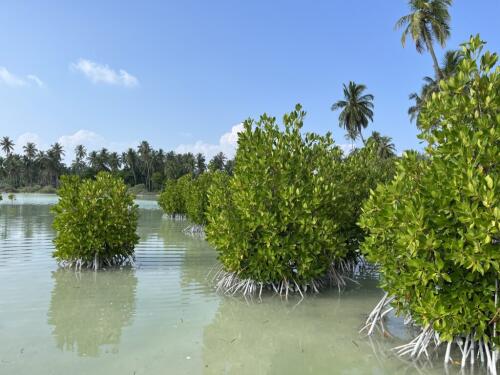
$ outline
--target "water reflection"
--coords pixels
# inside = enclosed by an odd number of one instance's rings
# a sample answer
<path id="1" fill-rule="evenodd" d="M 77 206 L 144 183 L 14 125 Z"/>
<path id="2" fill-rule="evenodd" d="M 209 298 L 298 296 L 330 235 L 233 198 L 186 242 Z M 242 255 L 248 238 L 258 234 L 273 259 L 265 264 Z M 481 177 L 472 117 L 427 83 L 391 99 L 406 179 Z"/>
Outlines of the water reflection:
<path id="1" fill-rule="evenodd" d="M 203 358 L 206 365 L 205 374 L 365 374 L 378 374 L 401 373 L 406 364 L 393 360 L 377 361 L 377 353 L 373 352 L 369 341 L 357 335 L 362 315 L 363 298 L 366 292 L 362 289 L 352 289 L 340 295 L 334 292 L 316 296 L 311 296 L 298 305 L 296 300 L 285 301 L 277 297 L 267 297 L 260 303 L 242 301 L 238 299 L 224 298 L 214 319 L 204 330 Z M 392 347 L 397 341 L 387 339 L 377 344 L 385 349 Z"/>
<path id="2" fill-rule="evenodd" d="M 79 273 L 69 270 L 60 269 L 51 273 L 54 283 L 48 315 L 48 324 L 53 327 L 52 333 L 58 348 L 64 351 L 75 351 L 78 355 L 97 357 L 102 351 L 109 352 L 118 352 L 119 345 L 123 328 L 131 324 L 135 313 L 135 306 L 137 279 L 133 270 L 127 269 L 102 272 L 83 272 Z"/>

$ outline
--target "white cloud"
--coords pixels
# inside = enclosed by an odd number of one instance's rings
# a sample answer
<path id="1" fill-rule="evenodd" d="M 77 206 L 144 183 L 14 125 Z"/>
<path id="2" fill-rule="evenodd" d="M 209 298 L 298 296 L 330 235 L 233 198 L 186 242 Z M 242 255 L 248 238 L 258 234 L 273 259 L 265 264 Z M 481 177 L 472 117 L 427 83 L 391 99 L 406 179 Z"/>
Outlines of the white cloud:
<path id="1" fill-rule="evenodd" d="M 76 146 L 81 144 L 91 149 L 96 149 L 101 147 L 105 142 L 104 138 L 96 133 L 86 130 L 82 129 L 70 135 L 64 135 L 58 138 L 58 142 L 67 150 L 73 150 Z"/>
<path id="2" fill-rule="evenodd" d="M 10 72 L 4 67 L 0 67 L 0 82 L 8 86 L 13 87 L 22 87 L 27 85 L 27 82 L 23 79 L 17 76 Z"/>
<path id="3" fill-rule="evenodd" d="M 103 148 L 107 148 L 111 153 L 112 151 L 121 152 L 130 147 L 135 148 L 138 142 L 122 143 L 124 142 L 109 142 L 102 136 L 92 131 L 81 129 L 72 134 L 60 136 L 56 141 L 62 145 L 65 152 L 63 160 L 67 165 L 71 164 L 75 157 L 74 150 L 76 146 L 81 144 L 84 145 L 88 152 L 93 151 L 98 151 Z M 16 139 L 14 149 L 16 153 L 23 154 L 23 147 L 26 143 L 31 142 L 35 143 L 38 150 L 47 150 L 54 142 L 47 143 L 36 133 L 27 132 L 22 134 Z"/>
<path id="4" fill-rule="evenodd" d="M 220 138 L 218 144 L 211 144 L 200 140 L 192 144 L 182 144 L 177 147 L 175 151 L 179 153 L 183 153 L 190 152 L 195 154 L 198 153 L 202 153 L 209 159 L 219 152 L 223 152 L 226 156 L 230 158 L 234 157 L 237 146 L 238 137 L 238 133 L 243 130 L 243 124 L 240 123 L 232 127 L 231 131 L 223 134 Z"/>
<path id="5" fill-rule="evenodd" d="M 27 75 L 27 77 L 28 79 L 33 81 L 34 82 L 39 86 L 37 87 L 43 87 L 44 85 L 43 81 L 38 77 L 36 75 L 30 74 L 31 75 Z"/>
<path id="6" fill-rule="evenodd" d="M 21 134 L 17 139 L 16 139 L 14 148 L 14 152 L 21 154 L 24 152 L 23 147 L 24 146 L 29 142 L 31 142 L 35 144 L 38 149 L 45 149 L 46 147 L 42 140 L 37 134 L 29 132 Z"/>
<path id="7" fill-rule="evenodd" d="M 77 63 L 72 63 L 70 68 L 80 72 L 86 76 L 93 84 L 102 83 L 113 85 L 118 85 L 128 87 L 138 86 L 139 82 L 137 78 L 126 71 L 122 69 L 115 71 L 107 65 L 100 64 L 86 59 L 79 59 Z"/>
<path id="8" fill-rule="evenodd" d="M 0 84 L 6 85 L 10 87 L 23 87 L 31 85 L 29 81 L 33 81 L 38 87 L 42 87 L 44 85 L 40 78 L 32 74 L 30 74 L 25 77 L 20 77 L 10 72 L 6 67 L 0 66 Z"/>

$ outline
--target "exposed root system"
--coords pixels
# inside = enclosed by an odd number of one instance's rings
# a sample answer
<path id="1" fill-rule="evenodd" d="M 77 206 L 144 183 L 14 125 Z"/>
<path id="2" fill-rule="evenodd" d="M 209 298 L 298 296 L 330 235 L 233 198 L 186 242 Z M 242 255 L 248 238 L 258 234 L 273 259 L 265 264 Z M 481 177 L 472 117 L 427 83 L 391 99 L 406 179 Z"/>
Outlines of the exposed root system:
<path id="1" fill-rule="evenodd" d="M 82 268 L 87 269 L 92 269 L 96 271 L 104 267 L 114 267 L 127 265 L 131 265 L 135 262 L 133 256 L 116 255 L 110 258 L 99 258 L 97 252 L 92 261 L 80 259 L 76 259 L 65 261 L 58 262 L 61 267 L 72 269 L 74 267 L 74 271 L 81 271 Z"/>
<path id="2" fill-rule="evenodd" d="M 318 293 L 322 289 L 330 285 L 336 285 L 340 290 L 346 286 L 349 281 L 358 282 L 351 278 L 359 266 L 355 261 L 343 261 L 337 266 L 332 266 L 325 278 L 310 281 L 306 283 L 299 283 L 293 279 L 286 279 L 275 282 L 259 282 L 252 279 L 248 279 L 240 278 L 235 272 L 226 272 L 222 266 L 215 270 L 212 280 L 215 285 L 217 292 L 233 296 L 237 295 L 250 296 L 258 294 L 259 298 L 262 296 L 263 291 L 270 291 L 288 298 L 288 294 L 298 294 L 303 298 L 307 292 Z"/>
<path id="3" fill-rule="evenodd" d="M 499 357 L 499 349 L 494 347 L 492 343 L 481 340 L 475 340 L 475 334 L 471 333 L 456 337 L 451 342 L 445 342 L 441 341 L 438 333 L 430 325 L 420 330 L 419 334 L 409 343 L 393 348 L 393 349 L 400 357 L 409 357 L 414 360 L 418 360 L 422 358 L 430 359 L 430 352 L 437 352 L 442 348 L 446 347 L 444 361 L 445 365 L 459 362 L 464 369 L 468 363 L 473 367 L 476 362 L 480 362 L 485 365 L 490 375 L 497 375 L 497 365 Z M 366 332 L 368 336 L 373 333 L 375 328 L 378 327 L 385 333 L 383 322 L 388 313 L 394 308 L 390 305 L 394 298 L 385 293 L 368 317 L 363 327 L 360 332 Z M 456 359 L 452 359 L 452 351 L 453 345 L 460 350 L 461 357 Z M 413 323 L 411 317 L 405 318 L 405 324 Z"/>

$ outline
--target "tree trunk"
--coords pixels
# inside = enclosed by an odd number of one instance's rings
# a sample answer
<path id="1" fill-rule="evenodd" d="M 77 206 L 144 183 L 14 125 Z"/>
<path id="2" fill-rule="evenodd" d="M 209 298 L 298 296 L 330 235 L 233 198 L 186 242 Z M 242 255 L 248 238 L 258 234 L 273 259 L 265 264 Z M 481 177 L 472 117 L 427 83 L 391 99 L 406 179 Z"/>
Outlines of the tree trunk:
<path id="1" fill-rule="evenodd" d="M 427 47 L 430 53 L 433 60 L 434 70 L 435 70 L 436 80 L 439 82 L 442 78 L 442 73 L 436 56 L 435 53 L 432 43 L 426 35 L 425 39 Z"/>

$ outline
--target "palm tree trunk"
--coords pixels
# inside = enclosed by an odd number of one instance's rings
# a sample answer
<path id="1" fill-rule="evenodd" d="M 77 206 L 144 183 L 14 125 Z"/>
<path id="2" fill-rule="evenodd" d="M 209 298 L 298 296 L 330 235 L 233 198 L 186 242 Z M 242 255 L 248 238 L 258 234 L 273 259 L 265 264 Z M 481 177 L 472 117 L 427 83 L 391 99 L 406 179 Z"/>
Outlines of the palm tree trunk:
<path id="1" fill-rule="evenodd" d="M 432 42 L 428 37 L 426 34 L 425 38 L 426 44 L 429 51 L 433 60 L 434 70 L 435 70 L 436 80 L 439 81 L 442 77 L 442 73 L 433 47 Z"/>

